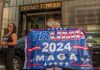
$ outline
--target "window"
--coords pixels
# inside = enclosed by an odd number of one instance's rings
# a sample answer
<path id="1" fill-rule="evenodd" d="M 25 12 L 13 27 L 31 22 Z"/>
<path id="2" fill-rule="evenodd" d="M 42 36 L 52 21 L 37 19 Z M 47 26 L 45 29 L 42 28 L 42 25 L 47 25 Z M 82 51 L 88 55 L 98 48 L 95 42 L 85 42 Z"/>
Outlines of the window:
<path id="1" fill-rule="evenodd" d="M 40 0 L 40 2 L 49 2 L 58 1 L 62 1 L 60 0 Z"/>
<path id="2" fill-rule="evenodd" d="M 10 0 L 5 0 L 4 5 L 4 7 L 9 7 Z"/>
<path id="3" fill-rule="evenodd" d="M 10 0 L 10 6 L 16 6 L 16 0 Z"/>
<path id="4" fill-rule="evenodd" d="M 8 22 L 8 18 L 9 8 L 4 8 L 3 12 L 3 16 L 2 27 L 3 28 L 2 30 L 2 34 L 1 37 L 3 35 L 4 31 L 7 26 Z"/>
<path id="5" fill-rule="evenodd" d="M 100 15 L 99 17 L 100 13 L 99 14 L 100 10 L 100 5 L 98 0 L 89 0 L 83 1 L 79 0 L 77 1 L 75 0 L 75 3 L 70 2 L 74 5 L 72 5 L 69 3 L 68 2 L 68 7 L 69 9 L 68 10 L 70 14 L 69 13 L 69 17 L 71 17 L 75 15 L 76 18 L 77 16 L 78 24 L 83 24 L 81 25 L 86 24 L 100 24 Z M 73 23 L 74 18 L 70 18 L 71 22 Z M 73 0 L 73 2 L 74 2 L 74 1 Z M 74 13 L 73 14 L 73 12 L 74 12 Z"/>
<path id="6" fill-rule="evenodd" d="M 10 7 L 9 18 L 9 23 L 12 22 L 10 23 L 15 23 L 15 17 L 16 7 Z"/>
<path id="7" fill-rule="evenodd" d="M 3 15 L 3 27 L 6 27 L 4 26 L 8 24 L 8 18 L 9 8 L 4 8 Z"/>
<path id="8" fill-rule="evenodd" d="M 32 2 L 32 0 L 24 0 L 24 5 L 29 4 L 33 3 Z"/>
<path id="9" fill-rule="evenodd" d="M 87 32 L 87 38 L 88 46 L 99 47 L 100 47 L 100 32 Z"/>
<path id="10" fill-rule="evenodd" d="M 23 5 L 23 0 L 17 0 L 17 5 Z"/>
<path id="11" fill-rule="evenodd" d="M 0 24 L 1 26 L 1 22 L 2 12 L 2 6 L 0 6 L 0 12 L 1 10 L 0 15 Z"/>
<path id="12" fill-rule="evenodd" d="M 19 16 L 18 18 L 19 14 L 19 7 L 17 5 L 15 15 L 16 22 L 15 23 L 18 28 L 18 20 Z"/>
<path id="13" fill-rule="evenodd" d="M 40 2 L 47 2 L 51 0 L 49 0 L 40 0 Z"/>
<path id="14" fill-rule="evenodd" d="M 39 0 L 32 0 L 32 3 L 39 3 Z"/>

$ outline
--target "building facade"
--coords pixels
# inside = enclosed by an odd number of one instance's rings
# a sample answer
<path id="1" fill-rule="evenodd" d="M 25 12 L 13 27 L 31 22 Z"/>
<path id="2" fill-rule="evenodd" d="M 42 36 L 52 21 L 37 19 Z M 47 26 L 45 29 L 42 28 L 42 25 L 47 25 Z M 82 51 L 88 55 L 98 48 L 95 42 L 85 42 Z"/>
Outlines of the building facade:
<path id="1" fill-rule="evenodd" d="M 2 26 L 1 22 L 2 24 L 2 18 L 3 14 L 2 16 L 3 10 L 3 0 L 0 0 L 0 38 L 1 36 Z M 0 39 L 1 41 L 1 37 Z"/>
<path id="2" fill-rule="evenodd" d="M 100 32 L 100 1 L 98 0 L 5 0 L 4 3 L 3 11 L 2 24 L 2 36 L 8 23 L 14 23 L 16 25 L 17 29 L 17 31 L 19 38 L 25 36 L 31 28 L 32 29 L 39 29 L 37 28 L 42 29 L 47 28 L 46 24 L 48 20 L 48 19 L 52 17 L 53 18 L 60 23 L 61 23 L 61 26 L 64 27 L 77 28 L 81 28 L 88 32 Z M 1 9 L 1 3 L 0 5 L 0 11 Z M 1 23 L 1 19 L 0 17 L 0 21 Z"/>

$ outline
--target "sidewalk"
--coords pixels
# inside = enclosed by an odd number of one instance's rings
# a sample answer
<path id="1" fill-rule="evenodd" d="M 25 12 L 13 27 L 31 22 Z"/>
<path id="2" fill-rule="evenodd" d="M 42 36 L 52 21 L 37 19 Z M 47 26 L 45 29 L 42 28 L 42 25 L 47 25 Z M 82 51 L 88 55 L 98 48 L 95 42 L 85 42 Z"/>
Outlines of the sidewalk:
<path id="1" fill-rule="evenodd" d="M 1 65 L 0 66 L 0 70 L 5 70 L 5 66 Z"/>

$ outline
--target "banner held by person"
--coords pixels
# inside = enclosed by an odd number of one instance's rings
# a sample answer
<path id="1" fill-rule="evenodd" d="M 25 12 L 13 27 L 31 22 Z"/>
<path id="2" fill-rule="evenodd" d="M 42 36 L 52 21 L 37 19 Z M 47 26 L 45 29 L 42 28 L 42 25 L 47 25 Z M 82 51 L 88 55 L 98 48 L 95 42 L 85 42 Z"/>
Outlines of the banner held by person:
<path id="1" fill-rule="evenodd" d="M 25 45 L 26 43 L 25 51 L 26 57 L 25 62 L 24 69 L 43 69 L 51 67 L 55 67 L 68 68 L 83 70 L 93 70 L 92 62 L 91 58 L 92 58 L 90 54 L 89 49 L 86 44 L 86 41 L 84 33 L 79 29 L 77 28 L 50 28 L 46 30 L 34 30 L 29 33 L 28 34 L 26 38 L 26 42 Z"/>

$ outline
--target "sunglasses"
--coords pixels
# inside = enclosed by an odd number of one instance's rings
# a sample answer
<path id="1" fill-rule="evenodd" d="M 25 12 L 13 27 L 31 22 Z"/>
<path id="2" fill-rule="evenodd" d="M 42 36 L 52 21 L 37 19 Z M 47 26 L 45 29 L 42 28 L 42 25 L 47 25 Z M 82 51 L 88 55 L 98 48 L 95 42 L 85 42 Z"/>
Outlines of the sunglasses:
<path id="1" fill-rule="evenodd" d="M 14 26 L 7 26 L 11 28 L 12 27 Z"/>

